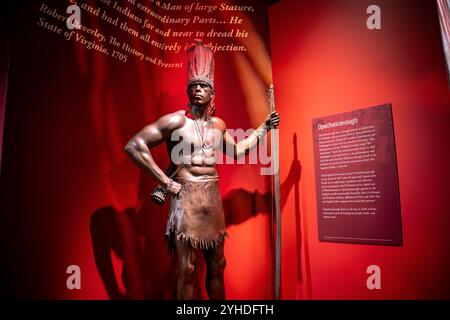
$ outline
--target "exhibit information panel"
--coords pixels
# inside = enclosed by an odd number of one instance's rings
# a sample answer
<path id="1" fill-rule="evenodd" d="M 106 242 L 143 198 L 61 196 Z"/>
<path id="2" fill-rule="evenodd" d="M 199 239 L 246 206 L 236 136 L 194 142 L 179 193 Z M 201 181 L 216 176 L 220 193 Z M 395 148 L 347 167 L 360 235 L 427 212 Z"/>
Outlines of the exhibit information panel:
<path id="1" fill-rule="evenodd" d="M 391 104 L 386 104 L 325 117 L 312 120 L 315 164 L 319 241 L 389 245 L 402 245 L 402 236 L 401 215 L 396 153 Z"/>

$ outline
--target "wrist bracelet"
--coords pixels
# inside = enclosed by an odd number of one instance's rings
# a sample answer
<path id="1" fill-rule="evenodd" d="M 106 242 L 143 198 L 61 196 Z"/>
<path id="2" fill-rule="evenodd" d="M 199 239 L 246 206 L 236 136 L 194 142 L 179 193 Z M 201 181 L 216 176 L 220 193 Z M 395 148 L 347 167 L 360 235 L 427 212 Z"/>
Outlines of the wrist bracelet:
<path id="1" fill-rule="evenodd" d="M 265 124 L 264 123 L 263 127 L 256 130 L 252 133 L 258 138 L 256 139 L 260 140 L 266 135 L 269 130 L 268 126 Z"/>

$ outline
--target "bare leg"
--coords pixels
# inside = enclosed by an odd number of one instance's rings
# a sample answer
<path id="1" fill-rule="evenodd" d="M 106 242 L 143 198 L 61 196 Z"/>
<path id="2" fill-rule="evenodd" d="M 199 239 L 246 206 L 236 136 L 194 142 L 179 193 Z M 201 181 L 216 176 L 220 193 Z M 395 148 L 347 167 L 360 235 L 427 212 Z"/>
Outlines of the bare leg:
<path id="1" fill-rule="evenodd" d="M 224 255 L 223 241 L 220 246 L 213 250 L 205 250 L 204 253 L 206 264 L 207 269 L 206 274 L 206 287 L 210 300 L 225 300 L 224 275 L 224 270 L 226 265 L 226 261 Z"/>
<path id="2" fill-rule="evenodd" d="M 192 300 L 194 297 L 194 282 L 193 284 L 195 270 L 196 252 L 189 244 L 183 243 L 180 241 L 176 241 L 176 247 L 178 258 L 178 267 L 179 265 L 177 284 L 177 291 L 176 295 L 178 300 Z"/>

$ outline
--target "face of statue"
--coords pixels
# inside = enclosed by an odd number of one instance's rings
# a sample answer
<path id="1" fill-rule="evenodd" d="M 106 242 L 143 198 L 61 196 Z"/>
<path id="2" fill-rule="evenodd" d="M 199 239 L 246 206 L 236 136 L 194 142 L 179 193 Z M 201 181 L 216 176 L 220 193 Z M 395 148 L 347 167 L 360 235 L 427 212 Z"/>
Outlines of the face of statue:
<path id="1" fill-rule="evenodd" d="M 199 107 L 206 106 L 208 106 L 214 94 L 214 90 L 207 84 L 203 82 L 194 82 L 189 86 L 187 91 L 190 103 Z"/>

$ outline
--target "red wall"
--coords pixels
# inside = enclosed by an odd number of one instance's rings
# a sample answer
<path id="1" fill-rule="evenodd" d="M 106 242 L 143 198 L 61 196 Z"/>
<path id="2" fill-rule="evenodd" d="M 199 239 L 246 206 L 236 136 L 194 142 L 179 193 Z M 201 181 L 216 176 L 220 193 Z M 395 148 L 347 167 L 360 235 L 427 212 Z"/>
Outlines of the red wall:
<path id="1" fill-rule="evenodd" d="M 298 154 L 301 164 L 301 176 L 299 194 L 293 188 L 283 211 L 282 266 L 282 298 L 287 299 L 419 299 L 450 298 L 450 259 L 449 206 L 450 155 L 448 144 L 450 136 L 450 96 L 447 84 L 445 60 L 441 42 L 437 9 L 434 1 L 353 1 L 347 0 L 307 1 L 284 0 L 270 8 L 271 46 L 277 108 L 282 118 L 280 138 L 281 158 L 281 180 L 285 177 L 293 156 L 293 134 L 297 135 Z M 404 244 L 398 247 L 318 242 L 316 202 L 311 119 L 380 104 L 392 102 L 398 166 Z M 367 30 L 366 25 L 366 7 L 375 3 L 381 7 L 381 30 Z M 381 267 L 381 290 L 369 290 L 366 286 L 366 268 L 373 263 Z"/>
<path id="2" fill-rule="evenodd" d="M 367 1 L 305 1 L 283 0 L 271 8 L 270 25 L 277 108 L 282 118 L 280 135 L 282 199 L 287 201 L 283 208 L 282 294 L 284 299 L 375 298 L 450 298 L 449 205 L 443 200 L 450 194 L 447 182 L 450 178 L 448 142 L 449 137 L 450 101 L 436 9 L 433 1 L 377 1 L 382 10 L 382 31 L 370 31 L 365 28 Z M 174 274 L 162 240 L 167 208 L 156 207 L 147 197 L 157 183 L 136 169 L 121 148 L 135 132 L 161 115 L 185 106 L 185 70 L 160 71 L 133 58 L 126 66 L 60 38 L 36 25 L 39 4 L 20 4 L 12 28 L 12 50 L 8 81 L 2 159 L 1 193 L 2 205 L 0 247 L 2 253 L 1 296 L 25 298 L 103 299 L 107 296 L 94 261 L 90 225 L 92 217 L 104 207 L 108 207 L 114 218 L 124 219 L 123 209 L 131 208 L 137 211 L 146 241 L 145 268 L 152 285 L 148 298 L 169 298 Z M 311 119 L 387 102 L 392 102 L 397 149 L 404 243 L 402 247 L 318 243 Z M 228 264 L 225 277 L 228 299 L 265 299 L 271 297 L 270 207 L 264 193 L 269 185 L 256 166 L 236 165 L 219 167 L 230 236 L 225 245 Z M 245 55 L 216 55 L 217 112 L 232 129 L 254 127 L 264 118 L 266 105 L 264 85 L 271 79 L 266 56 L 267 25 L 265 3 L 254 0 L 259 6 L 253 22 L 251 50 Z M 82 269 L 82 291 L 69 291 L 66 287 L 66 266 L 77 263 Z M 382 290 L 370 292 L 366 287 L 366 267 L 372 264 L 380 265 L 382 273 Z M 294 182 L 298 168 L 292 165 L 295 149 L 301 162 L 301 178 L 298 189 Z M 158 163 L 166 164 L 168 160 L 161 148 L 154 151 Z M 50 4 L 63 13 L 66 6 L 55 0 L 47 0 Z M 128 225 L 124 223 L 120 232 L 125 239 Z M 117 230 L 109 230 L 109 235 L 117 240 Z M 152 55 L 152 47 L 140 48 Z M 296 150 L 293 144 L 294 132 L 297 137 Z"/>
<path id="3" fill-rule="evenodd" d="M 107 299 L 104 283 L 95 262 L 93 248 L 97 243 L 106 257 L 112 247 L 118 258 L 114 260 L 118 275 L 125 260 L 134 292 L 132 298 L 164 299 L 173 297 L 173 282 L 176 274 L 164 240 L 168 206 L 159 207 L 149 197 L 157 182 L 135 166 L 123 150 L 123 146 L 136 132 L 162 115 L 186 107 L 186 68 L 163 69 L 130 56 L 127 65 L 118 61 L 38 26 L 37 21 L 41 17 L 65 29 L 64 23 L 41 12 L 41 2 L 19 2 L 10 13 L 11 58 L 8 78 L 2 160 L 0 223 L 3 228 L 0 237 L 1 266 L 0 283 L 0 296 L 34 299 Z M 271 297 L 271 256 L 267 199 L 260 197 L 262 204 L 253 206 L 254 196 L 267 191 L 265 178 L 259 174 L 259 167 L 254 165 L 219 165 L 220 187 L 227 211 L 227 228 L 230 236 L 224 245 L 228 264 L 225 274 L 226 293 L 228 299 L 266 299 Z M 265 87 L 270 74 L 267 5 L 257 0 L 245 3 L 255 7 L 255 12 L 247 17 L 240 27 L 249 31 L 250 36 L 236 43 L 243 43 L 248 49 L 245 53 L 218 52 L 215 56 L 216 115 L 225 120 L 229 128 L 257 127 L 264 119 L 268 109 Z M 185 61 L 185 52 L 171 55 L 148 45 L 94 16 L 84 14 L 84 23 L 128 43 L 150 56 L 175 61 Z M 81 290 L 68 290 L 66 267 L 73 264 L 81 267 Z M 158 164 L 166 168 L 169 159 L 162 144 L 152 152 Z M 68 3 L 57 0 L 48 0 L 44 3 L 64 15 Z M 136 243 L 145 242 L 144 252 L 139 254 Z M 210 25 L 189 27 L 205 31 L 211 29 Z M 142 293 L 142 284 L 148 282 L 148 294 Z M 105 8 L 106 4 L 92 0 L 91 4 Z M 177 4 L 193 3 L 188 0 L 177 0 Z M 125 209 L 135 221 L 128 221 Z M 199 286 L 204 287 L 204 280 L 199 280 Z"/>

